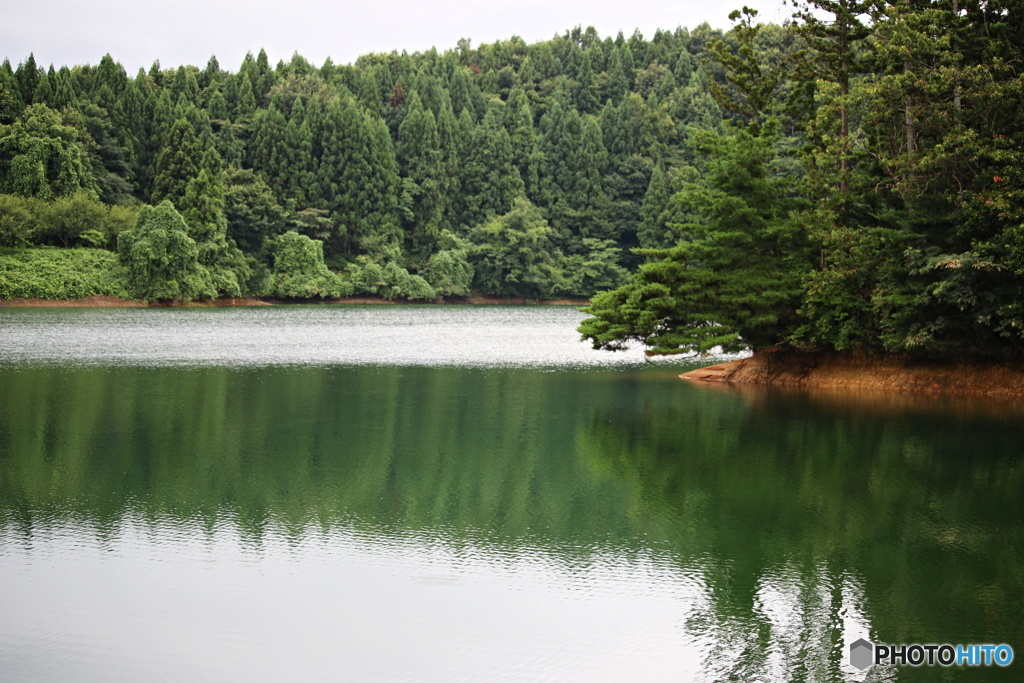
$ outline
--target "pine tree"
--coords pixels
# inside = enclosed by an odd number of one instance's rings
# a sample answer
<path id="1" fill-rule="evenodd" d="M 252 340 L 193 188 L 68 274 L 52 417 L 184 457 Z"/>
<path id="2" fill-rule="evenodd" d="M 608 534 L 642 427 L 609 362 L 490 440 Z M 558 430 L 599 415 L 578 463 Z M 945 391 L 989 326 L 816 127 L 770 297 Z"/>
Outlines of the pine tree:
<path id="1" fill-rule="evenodd" d="M 177 203 L 184 197 L 188 183 L 198 175 L 202 153 L 192 125 L 183 117 L 174 122 L 168 135 L 161 148 L 156 160 L 152 195 L 154 203 L 166 200 Z"/>
<path id="2" fill-rule="evenodd" d="M 259 172 L 274 190 L 280 201 L 285 199 L 287 180 L 287 159 L 289 154 L 286 137 L 287 119 L 275 106 L 257 111 L 250 129 L 252 136 L 248 146 L 248 166 Z"/>
<path id="3" fill-rule="evenodd" d="M 34 54 L 30 53 L 29 57 L 25 61 L 20 63 L 14 74 L 19 86 L 20 98 L 25 105 L 32 105 L 35 101 L 35 91 L 42 73 L 35 60 Z"/>
<path id="4" fill-rule="evenodd" d="M 640 248 L 649 249 L 660 249 L 672 246 L 675 240 L 673 235 L 663 220 L 671 196 L 667 176 L 661 164 L 657 164 L 651 176 L 649 185 L 644 197 L 640 212 L 641 222 L 638 231 L 638 240 Z"/>
<path id="5" fill-rule="evenodd" d="M 504 112 L 504 124 L 509 134 L 514 162 L 523 181 L 527 181 L 529 168 L 529 157 L 535 147 L 537 138 L 536 131 L 533 124 L 533 116 L 525 92 L 517 86 L 510 93 Z"/>
<path id="6" fill-rule="evenodd" d="M 579 331 L 597 348 L 620 349 L 630 340 L 639 341 L 656 353 L 706 353 L 719 345 L 726 350 L 766 347 L 784 342 L 796 331 L 803 278 L 812 270 L 812 248 L 794 213 L 806 205 L 795 191 L 792 179 L 771 173 L 769 163 L 773 157 L 772 138 L 764 135 L 756 138 L 745 130 L 726 137 L 704 133 L 697 142 L 701 152 L 713 160 L 705 183 L 688 183 L 677 199 L 695 212 L 698 221 L 685 227 L 689 240 L 669 249 L 646 252 L 649 261 L 640 267 L 634 283 L 595 296 L 587 312 L 595 316 L 583 322 Z"/>
<path id="7" fill-rule="evenodd" d="M 283 189 L 285 200 L 292 199 L 298 207 L 306 207 L 311 201 L 309 190 L 315 181 L 316 171 L 316 160 L 313 154 L 313 139 L 309 124 L 306 120 L 305 110 L 301 98 L 296 98 L 284 134 L 283 161 L 284 180 Z"/>
<path id="8" fill-rule="evenodd" d="M 577 76 L 573 99 L 576 109 L 583 114 L 595 113 L 599 105 L 598 93 L 595 81 L 595 77 L 591 62 L 590 51 L 583 51 Z"/>
<path id="9" fill-rule="evenodd" d="M 474 129 L 464 163 L 460 192 L 463 200 L 459 220 L 461 224 L 470 226 L 479 225 L 488 217 L 504 214 L 511 210 L 514 199 L 524 196 L 524 186 L 514 162 L 512 146 L 507 132 L 501 125 L 495 112 L 491 110 L 482 123 Z"/>
<path id="10" fill-rule="evenodd" d="M 410 196 L 412 202 L 411 215 L 406 221 L 406 239 L 410 251 L 425 261 L 431 252 L 441 229 L 444 207 L 443 195 L 447 183 L 440 140 L 433 113 L 424 108 L 417 94 L 413 93 L 409 100 L 408 111 L 399 129 L 396 154 L 400 172 L 404 180 L 403 188 Z"/>
<path id="11" fill-rule="evenodd" d="M 350 97 L 332 99 L 324 113 L 323 136 L 323 151 L 318 176 L 325 207 L 330 211 L 337 230 L 338 246 L 346 253 L 351 253 L 353 246 L 366 251 L 380 248 L 385 244 L 398 242 L 398 194 L 400 182 L 392 144 L 385 124 L 366 115 Z"/>
<path id="12" fill-rule="evenodd" d="M 21 113 L 24 108 L 24 103 L 21 97 L 20 87 L 13 73 L 5 62 L 5 66 L 0 67 L 0 125 L 12 124 Z"/>
<path id="13" fill-rule="evenodd" d="M 847 204 L 846 192 L 849 184 L 851 142 L 849 98 L 851 80 L 856 72 L 861 53 L 859 46 L 870 34 L 866 20 L 874 5 L 870 0 L 808 0 L 794 16 L 803 23 L 798 24 L 798 31 L 811 49 L 804 63 L 807 74 L 804 78 L 819 78 L 835 84 L 838 90 L 837 95 L 838 179 L 839 205 Z M 830 18 L 823 17 L 822 13 L 831 14 Z"/>

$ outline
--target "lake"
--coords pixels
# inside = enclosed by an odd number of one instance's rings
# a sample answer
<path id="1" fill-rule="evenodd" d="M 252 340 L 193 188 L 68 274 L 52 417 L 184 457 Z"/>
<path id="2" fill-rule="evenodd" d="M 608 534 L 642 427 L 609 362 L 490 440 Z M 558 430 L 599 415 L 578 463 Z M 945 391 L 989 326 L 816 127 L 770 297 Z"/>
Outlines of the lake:
<path id="1" fill-rule="evenodd" d="M 642 352 L 594 352 L 574 331 L 583 315 L 573 308 L 492 306 L 286 306 L 227 309 L 0 309 L 0 679 L 7 681 L 303 680 L 308 681 L 1021 681 L 1021 667 L 850 666 L 848 645 L 860 637 L 875 643 L 1010 644 L 1024 658 L 1024 408 L 1014 402 L 695 385 L 678 379 L 694 360 L 645 361 Z"/>

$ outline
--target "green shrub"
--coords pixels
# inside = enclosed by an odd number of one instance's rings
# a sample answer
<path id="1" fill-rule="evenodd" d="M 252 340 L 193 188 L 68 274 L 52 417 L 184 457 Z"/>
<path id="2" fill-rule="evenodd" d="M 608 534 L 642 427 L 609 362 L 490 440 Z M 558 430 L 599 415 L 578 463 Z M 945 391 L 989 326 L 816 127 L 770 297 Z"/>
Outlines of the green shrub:
<path id="1" fill-rule="evenodd" d="M 40 216 L 44 211 L 47 205 L 44 201 L 33 198 L 29 198 L 0 194 L 0 246 L 23 246 L 36 241 L 41 228 Z"/>
<path id="2" fill-rule="evenodd" d="M 102 249 L 80 248 L 74 249 L 29 248 L 25 249 L 0 249 L 0 298 L 78 299 L 93 296 L 111 296 L 123 298 L 131 298 L 126 271 L 119 262 L 116 254 Z"/>
<path id="3" fill-rule="evenodd" d="M 368 257 L 360 256 L 356 263 L 349 266 L 348 277 L 355 294 L 364 294 L 377 295 L 389 300 L 401 299 L 410 300 L 431 300 L 437 298 L 437 293 L 425 279 L 418 275 L 410 274 L 408 270 L 393 261 L 381 264 L 370 261 Z"/>
<path id="4" fill-rule="evenodd" d="M 343 296 L 350 293 L 350 287 L 327 268 L 324 262 L 322 242 L 293 231 L 289 231 L 270 242 L 273 263 L 265 290 L 269 295 L 291 298 L 305 298 Z"/>
<path id="5" fill-rule="evenodd" d="M 49 201 L 28 197 L 0 194 L 0 246 L 25 246 L 40 244 L 68 247 L 86 246 L 115 249 L 118 234 L 134 227 L 141 206 L 121 205 L 108 206 L 82 192 L 79 192 Z"/>

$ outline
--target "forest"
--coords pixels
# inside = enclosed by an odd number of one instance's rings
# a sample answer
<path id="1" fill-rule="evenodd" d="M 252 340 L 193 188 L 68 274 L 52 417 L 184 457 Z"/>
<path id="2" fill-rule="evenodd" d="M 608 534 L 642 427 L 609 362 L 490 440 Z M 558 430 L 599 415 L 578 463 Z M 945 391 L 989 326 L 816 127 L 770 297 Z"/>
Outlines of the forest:
<path id="1" fill-rule="evenodd" d="M 1024 354 L 1024 11 L 1018 0 L 809 0 L 783 26 L 761 23 L 752 9 L 735 10 L 728 31 L 707 26 L 610 37 L 579 27 L 530 46 L 518 37 L 474 47 L 468 39 L 443 52 L 368 54 L 348 65 L 312 65 L 298 54 L 273 66 L 262 49 L 230 74 L 212 57 L 205 66 L 151 67 L 132 76 L 108 55 L 93 64 L 42 68 L 32 56 L 0 65 L 0 298 L 108 295 L 154 300 L 255 296 L 300 300 L 365 294 L 404 300 L 451 300 L 473 294 L 540 299 L 578 297 L 592 300 L 580 332 L 597 348 L 614 349 L 638 341 L 657 354 L 791 345 L 940 357 L 1018 359 Z"/>

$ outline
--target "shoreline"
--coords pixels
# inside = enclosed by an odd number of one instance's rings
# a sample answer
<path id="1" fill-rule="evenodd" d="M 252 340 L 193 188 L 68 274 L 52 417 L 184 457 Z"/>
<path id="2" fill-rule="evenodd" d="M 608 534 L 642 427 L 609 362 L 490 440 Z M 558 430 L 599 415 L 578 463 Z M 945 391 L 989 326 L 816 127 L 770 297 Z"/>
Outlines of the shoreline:
<path id="1" fill-rule="evenodd" d="M 876 392 L 898 392 L 952 396 L 983 396 L 1013 398 L 1024 398 L 1024 365 L 977 362 L 956 362 L 944 363 L 917 361 L 895 356 L 872 356 L 838 352 L 768 349 L 756 352 L 750 357 L 700 368 L 680 375 L 684 380 L 733 385 L 763 385 L 836 390 L 858 390 Z"/>
<path id="2" fill-rule="evenodd" d="M 244 297 L 182 302 L 150 302 L 107 296 L 94 296 L 81 299 L 49 299 L 22 298 L 0 299 L 0 308 L 27 308 L 31 307 L 50 308 L 62 307 L 71 308 L 189 308 L 299 305 L 528 305 L 551 306 L 589 306 L 589 299 L 564 299 L 542 300 L 513 297 L 508 298 L 484 296 L 473 296 L 423 301 L 388 300 L 381 297 L 367 296 L 321 299 L 290 300 L 267 297 Z"/>

